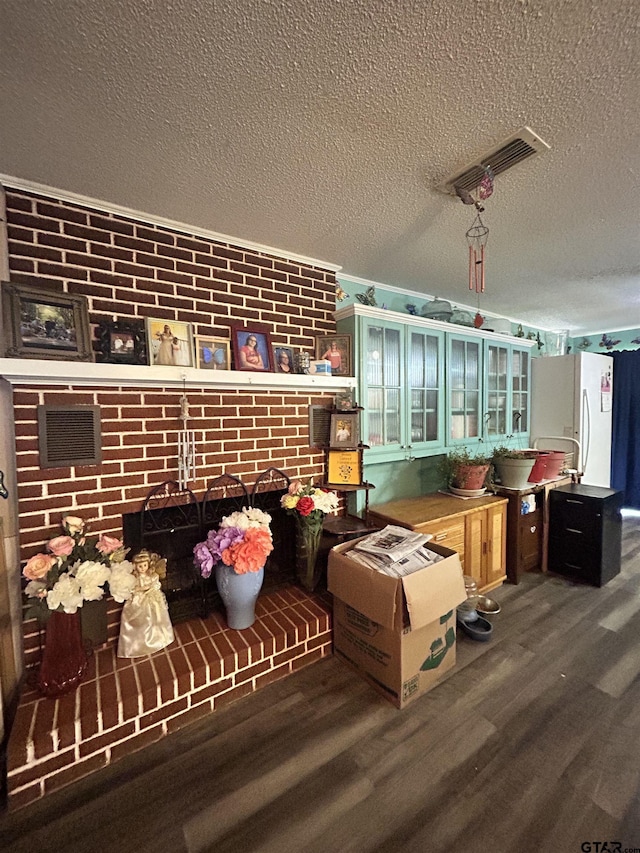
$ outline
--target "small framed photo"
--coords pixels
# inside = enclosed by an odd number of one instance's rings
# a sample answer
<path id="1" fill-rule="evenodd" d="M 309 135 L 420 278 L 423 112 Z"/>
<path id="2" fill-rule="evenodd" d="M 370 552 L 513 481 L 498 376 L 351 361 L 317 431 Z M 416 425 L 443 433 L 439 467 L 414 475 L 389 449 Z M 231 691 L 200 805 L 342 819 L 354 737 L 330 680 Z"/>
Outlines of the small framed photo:
<path id="1" fill-rule="evenodd" d="M 277 345 L 273 347 L 274 367 L 276 373 L 291 374 L 295 373 L 294 358 L 294 354 L 291 347 Z"/>
<path id="2" fill-rule="evenodd" d="M 152 366 L 194 366 L 193 330 L 191 324 L 177 321 L 168 321 L 164 319 L 146 318 L 146 327 L 149 361 Z"/>
<path id="3" fill-rule="evenodd" d="M 342 412 L 332 414 L 330 428 L 330 447 L 334 448 L 349 449 L 357 449 L 359 446 L 359 412 L 352 413 Z"/>
<path id="4" fill-rule="evenodd" d="M 201 336 L 195 336 L 196 362 L 196 366 L 201 369 L 214 370 L 229 370 L 231 365 L 230 350 L 230 342 L 225 339 Z"/>
<path id="5" fill-rule="evenodd" d="M 338 335 L 323 336 L 316 338 L 316 342 L 315 355 L 316 359 L 324 359 L 330 361 L 332 375 L 343 376 L 348 376 L 352 375 L 351 347 L 351 336 L 344 334 L 336 334 Z"/>
<path id="6" fill-rule="evenodd" d="M 362 485 L 361 454 L 359 450 L 328 450 L 328 481 L 327 485 Z"/>
<path id="7" fill-rule="evenodd" d="M 99 347 L 99 351 L 95 360 L 102 363 L 139 364 L 147 364 L 146 342 L 144 325 L 143 321 L 132 320 L 113 322 L 104 320 L 97 325 L 95 332 Z"/>
<path id="8" fill-rule="evenodd" d="M 235 370 L 273 372 L 273 351 L 269 331 L 267 327 L 254 324 L 250 325 L 241 325 L 231 324 L 231 339 Z"/>
<path id="9" fill-rule="evenodd" d="M 335 409 L 339 411 L 350 411 L 356 409 L 357 405 L 355 399 L 355 392 L 353 388 L 350 388 L 339 392 L 335 395 L 334 404 Z"/>
<path id="10" fill-rule="evenodd" d="M 2 282 L 2 294 L 3 312 L 7 345 L 4 354 L 8 357 L 83 361 L 93 361 L 87 304 L 84 296 L 67 294 L 47 289 L 40 289 L 27 285 Z"/>

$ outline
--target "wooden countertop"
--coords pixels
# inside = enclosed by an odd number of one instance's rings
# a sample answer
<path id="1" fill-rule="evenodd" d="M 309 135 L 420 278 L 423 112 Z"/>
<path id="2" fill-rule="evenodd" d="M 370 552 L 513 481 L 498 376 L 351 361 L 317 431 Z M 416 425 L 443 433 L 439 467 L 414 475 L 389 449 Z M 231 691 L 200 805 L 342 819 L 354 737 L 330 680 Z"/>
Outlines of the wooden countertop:
<path id="1" fill-rule="evenodd" d="M 463 499 L 438 492 L 417 497 L 397 500 L 382 504 L 370 506 L 369 515 L 371 520 L 379 518 L 387 523 L 396 523 L 406 526 L 414 526 L 446 517 L 463 516 L 471 512 L 483 510 L 487 505 L 508 503 L 508 498 L 487 494 L 479 498 Z"/>

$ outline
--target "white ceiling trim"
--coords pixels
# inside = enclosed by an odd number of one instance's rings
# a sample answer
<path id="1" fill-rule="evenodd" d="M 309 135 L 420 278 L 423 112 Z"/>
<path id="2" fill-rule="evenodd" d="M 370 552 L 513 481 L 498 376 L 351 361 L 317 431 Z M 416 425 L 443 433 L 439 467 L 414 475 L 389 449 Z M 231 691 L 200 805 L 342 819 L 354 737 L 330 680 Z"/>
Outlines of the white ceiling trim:
<path id="1" fill-rule="evenodd" d="M 8 175 L 0 174 L 0 185 L 41 195 L 54 199 L 76 204 L 106 213 L 122 216 L 144 224 L 167 228 L 192 236 L 197 236 L 232 246 L 244 248 L 253 251 L 278 257 L 284 260 L 292 261 L 334 272 L 340 271 L 341 266 L 280 249 L 256 243 L 139 211 L 115 204 Z"/>

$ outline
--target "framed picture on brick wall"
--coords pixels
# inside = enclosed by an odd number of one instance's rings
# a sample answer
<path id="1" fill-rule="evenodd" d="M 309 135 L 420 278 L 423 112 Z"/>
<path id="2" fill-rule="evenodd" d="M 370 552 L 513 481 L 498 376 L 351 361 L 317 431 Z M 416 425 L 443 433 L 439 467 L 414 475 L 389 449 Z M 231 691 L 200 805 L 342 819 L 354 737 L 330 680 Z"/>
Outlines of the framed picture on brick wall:
<path id="1" fill-rule="evenodd" d="M 332 375 L 345 376 L 352 376 L 351 349 L 351 336 L 346 334 L 335 334 L 337 335 L 323 336 L 316 338 L 315 355 L 316 359 L 324 359 L 330 362 Z"/>
<path id="2" fill-rule="evenodd" d="M 214 370 L 229 370 L 231 365 L 230 350 L 230 342 L 226 340 L 214 337 L 195 336 L 196 356 L 196 366 L 201 369 Z"/>
<path id="3" fill-rule="evenodd" d="M 285 346 L 276 345 L 273 349 L 274 359 L 274 368 L 276 373 L 291 374 L 295 373 L 294 360 L 294 354 L 292 348 Z"/>
<path id="4" fill-rule="evenodd" d="M 93 361 L 93 354 L 91 345 L 87 303 L 83 296 L 67 294 L 53 290 L 8 282 L 2 282 L 2 297 L 6 344 L 4 353 L 6 357 L 64 360 Z"/>
<path id="5" fill-rule="evenodd" d="M 139 364 L 148 364 L 144 321 L 136 320 L 114 322 L 105 320 L 97 325 L 95 332 L 98 343 L 99 349 L 95 360 L 102 363 Z"/>
<path id="6" fill-rule="evenodd" d="M 231 338 L 234 360 L 234 366 L 235 370 L 273 372 L 273 352 L 269 328 L 258 324 L 244 325 L 233 324 L 231 328 Z"/>
<path id="7" fill-rule="evenodd" d="M 152 366 L 194 366 L 193 330 L 191 324 L 177 321 L 169 321 L 162 319 L 146 318 L 147 346 L 148 346 L 149 362 Z"/>

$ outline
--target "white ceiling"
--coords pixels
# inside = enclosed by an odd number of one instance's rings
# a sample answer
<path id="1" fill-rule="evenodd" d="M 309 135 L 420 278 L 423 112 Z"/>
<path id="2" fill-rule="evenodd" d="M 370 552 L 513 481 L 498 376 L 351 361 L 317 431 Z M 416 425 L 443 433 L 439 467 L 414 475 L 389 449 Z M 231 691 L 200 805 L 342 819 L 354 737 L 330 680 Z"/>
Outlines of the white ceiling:
<path id="1" fill-rule="evenodd" d="M 640 172 L 640 19 L 635 0 L 129 0 L 0 0 L 0 173 L 338 265 L 349 275 L 477 306 L 467 287 L 467 231 L 475 216 L 474 209 L 433 189 L 440 180 L 526 124 L 552 147 L 499 177 L 482 218 L 490 228 L 485 289 L 479 308 L 544 328 L 569 328 L 575 334 L 640 326 L 639 176 Z"/>

